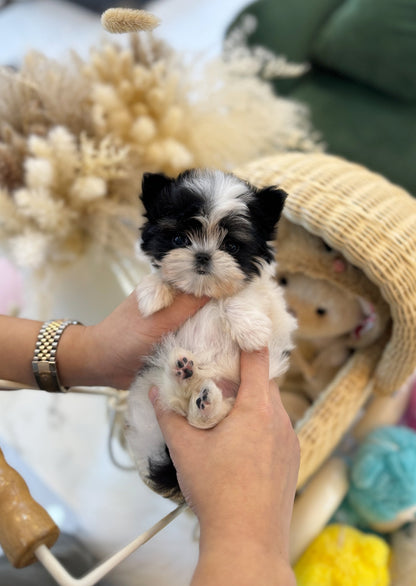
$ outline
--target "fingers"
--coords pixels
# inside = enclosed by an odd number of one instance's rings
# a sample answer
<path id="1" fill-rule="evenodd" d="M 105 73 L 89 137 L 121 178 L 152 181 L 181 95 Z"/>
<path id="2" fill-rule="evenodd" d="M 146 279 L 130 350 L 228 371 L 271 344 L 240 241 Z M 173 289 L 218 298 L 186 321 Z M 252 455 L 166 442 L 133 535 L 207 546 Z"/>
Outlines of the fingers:
<path id="1" fill-rule="evenodd" d="M 184 322 L 193 315 L 206 304 L 209 299 L 208 297 L 197 297 L 187 294 L 178 294 L 170 306 L 157 312 L 149 317 L 149 325 L 157 330 L 157 335 L 160 336 L 170 331 L 174 331 Z"/>
<path id="2" fill-rule="evenodd" d="M 266 347 L 260 350 L 248 353 L 244 352 L 241 353 L 240 364 L 241 381 L 237 397 L 237 401 L 248 400 L 256 397 L 263 396 L 269 392 L 269 352 Z"/>
<path id="3" fill-rule="evenodd" d="M 237 402 L 246 404 L 255 403 L 258 405 L 266 403 L 272 400 L 275 405 L 283 411 L 285 411 L 282 402 L 279 388 L 277 384 L 274 380 L 270 380 L 269 365 L 269 352 L 267 348 L 250 353 L 244 352 L 241 353 L 241 364 L 240 368 L 241 378 L 240 386 L 237 397 Z"/>
<path id="4" fill-rule="evenodd" d="M 171 447 L 171 440 L 175 438 L 177 443 L 178 438 L 184 438 L 190 425 L 184 417 L 174 412 L 163 407 L 159 398 L 159 392 L 156 387 L 152 387 L 149 392 L 149 398 L 152 403 L 162 433 L 169 448 Z"/>

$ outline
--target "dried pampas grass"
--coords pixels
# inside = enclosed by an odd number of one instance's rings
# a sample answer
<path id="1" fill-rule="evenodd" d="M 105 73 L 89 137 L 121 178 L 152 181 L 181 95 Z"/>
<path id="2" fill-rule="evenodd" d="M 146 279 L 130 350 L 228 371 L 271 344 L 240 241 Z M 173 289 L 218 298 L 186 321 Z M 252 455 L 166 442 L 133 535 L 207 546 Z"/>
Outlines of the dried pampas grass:
<path id="1" fill-rule="evenodd" d="M 143 31 L 152 31 L 160 24 L 160 20 L 154 15 L 144 10 L 139 10 L 128 8 L 110 8 L 103 13 L 101 17 L 101 22 L 103 26 L 108 32 L 117 34 L 121 33 Z"/>
<path id="2" fill-rule="evenodd" d="M 21 266 L 54 271 L 57 265 L 71 262 L 92 247 L 132 258 L 140 215 L 138 196 L 142 174 L 148 171 L 164 172 L 173 176 L 190 167 L 218 167 L 226 170 L 263 155 L 291 150 L 323 150 L 309 123 L 306 110 L 300 105 L 276 96 L 260 74 L 274 70 L 285 75 L 298 75 L 303 69 L 270 54 L 252 52 L 235 41 L 229 45 L 224 59 L 216 59 L 202 66 L 180 55 L 150 33 L 132 35 L 128 47 L 106 42 L 93 50 L 87 63 L 74 54 L 66 63 L 58 63 L 38 53 L 29 53 L 20 72 L 0 69 L 0 243 L 8 247 L 13 258 Z"/>
<path id="3" fill-rule="evenodd" d="M 137 193 L 139 186 L 134 180 L 133 168 L 128 174 L 128 149 L 117 144 L 109 136 L 97 143 L 82 133 L 78 138 L 63 126 L 56 126 L 44 137 L 33 135 L 28 139 L 28 151 L 24 163 L 24 184 L 10 193 L 5 189 L 0 190 L 0 232 L 9 240 L 14 259 L 20 266 L 37 269 L 43 266 L 74 261 L 93 242 L 98 246 L 104 248 L 116 245 L 119 250 L 124 241 L 121 226 L 130 224 L 133 232 L 139 220 L 137 209 L 134 214 L 131 206 L 132 192 Z M 120 251 L 130 255 L 130 241 Z M 114 234 L 118 235 L 114 243 Z"/>

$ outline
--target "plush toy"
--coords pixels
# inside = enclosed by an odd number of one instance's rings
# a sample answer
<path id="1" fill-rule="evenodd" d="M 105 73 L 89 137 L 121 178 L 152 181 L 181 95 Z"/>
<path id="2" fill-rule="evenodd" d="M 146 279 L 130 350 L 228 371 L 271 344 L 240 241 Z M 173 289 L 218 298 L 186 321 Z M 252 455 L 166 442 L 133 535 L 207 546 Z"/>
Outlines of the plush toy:
<path id="1" fill-rule="evenodd" d="M 301 273 L 281 272 L 277 275 L 278 281 L 284 288 L 285 296 L 290 310 L 298 320 L 298 327 L 296 335 L 297 349 L 293 354 L 293 365 L 292 374 L 300 374 L 304 381 L 303 389 L 313 400 L 317 395 L 333 377 L 339 367 L 347 360 L 360 337 L 360 327 L 369 318 L 365 312 L 364 305 L 358 297 L 342 290 L 337 286 L 323 279 L 314 279 Z"/>
<path id="2" fill-rule="evenodd" d="M 386 586 L 390 585 L 389 568 L 390 548 L 383 539 L 375 535 L 365 534 L 354 528 L 344 525 L 333 524 L 326 527 L 310 545 L 295 565 L 294 570 L 298 586 Z"/>
<path id="3" fill-rule="evenodd" d="M 371 432 L 359 446 L 351 464 L 350 473 L 350 485 L 347 495 L 347 503 L 358 514 L 360 519 L 373 529 L 382 533 L 389 533 L 415 518 L 416 512 L 416 432 L 403 426 L 383 426 Z"/>
<path id="4" fill-rule="evenodd" d="M 279 284 L 283 286 L 289 309 L 297 318 L 298 328 L 295 336 L 296 348 L 292 353 L 290 370 L 280 382 L 283 403 L 293 422 L 297 421 L 324 388 L 328 385 L 342 365 L 348 360 L 354 350 L 362 344 L 364 335 L 372 328 L 375 321 L 375 314 L 371 304 L 367 303 L 360 297 L 342 289 L 337 285 L 328 280 L 313 278 L 299 272 L 279 271 L 277 277 Z M 339 258 L 335 260 L 338 271 L 344 270 L 345 262 Z"/>
<path id="5" fill-rule="evenodd" d="M 307 232 L 300 226 L 294 226 L 283 220 L 277 238 L 278 264 L 277 280 L 284 288 L 288 305 L 298 320 L 298 328 L 296 336 L 296 348 L 291 357 L 291 366 L 283 381 L 279 380 L 284 406 L 295 424 L 321 392 L 325 390 L 356 349 L 366 347 L 379 338 L 383 331 L 389 318 L 384 301 L 363 273 L 343 256 L 340 252 L 331 247 L 321 238 Z"/>

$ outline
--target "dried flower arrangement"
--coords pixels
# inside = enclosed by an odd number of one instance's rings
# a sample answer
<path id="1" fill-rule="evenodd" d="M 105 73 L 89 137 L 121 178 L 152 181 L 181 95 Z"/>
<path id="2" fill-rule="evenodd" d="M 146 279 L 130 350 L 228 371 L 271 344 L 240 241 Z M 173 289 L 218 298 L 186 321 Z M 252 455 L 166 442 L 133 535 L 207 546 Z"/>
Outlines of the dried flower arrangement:
<path id="1" fill-rule="evenodd" d="M 93 49 L 87 63 L 75 55 L 66 63 L 58 63 L 38 53 L 29 53 L 20 72 L 0 68 L 0 244 L 5 246 L 17 264 L 31 269 L 53 271 L 57 266 L 73 261 L 91 247 L 132 257 L 140 214 L 137 197 L 143 171 L 161 171 L 173 176 L 191 166 L 212 166 L 228 169 L 262 155 L 291 150 L 309 151 L 322 149 L 310 126 L 305 109 L 300 105 L 275 96 L 268 83 L 257 75 L 261 71 L 270 75 L 297 75 L 303 70 L 271 55 L 248 50 L 238 38 L 231 39 L 223 58 L 211 61 L 200 67 L 177 53 L 151 33 L 132 34 L 128 46 L 108 43 Z"/>

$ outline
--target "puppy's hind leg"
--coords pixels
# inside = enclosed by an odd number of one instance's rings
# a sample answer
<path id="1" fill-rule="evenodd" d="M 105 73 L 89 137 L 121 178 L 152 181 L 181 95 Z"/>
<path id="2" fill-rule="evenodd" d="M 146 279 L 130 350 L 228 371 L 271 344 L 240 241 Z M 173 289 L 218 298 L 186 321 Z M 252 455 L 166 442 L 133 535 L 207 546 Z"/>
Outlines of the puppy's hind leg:
<path id="1" fill-rule="evenodd" d="M 212 379 L 203 381 L 199 391 L 192 394 L 189 404 L 188 417 L 188 421 L 196 427 L 207 429 L 213 427 L 227 415 L 231 409 L 234 402 L 234 397 L 224 398 L 222 391 Z"/>
<path id="2" fill-rule="evenodd" d="M 180 503 L 184 501 L 178 482 L 176 470 L 171 459 L 167 446 L 165 446 L 165 454 L 163 459 L 158 458 L 158 459 L 149 458 L 148 463 L 148 472 L 146 480 L 148 485 L 157 493 L 176 502 Z"/>

